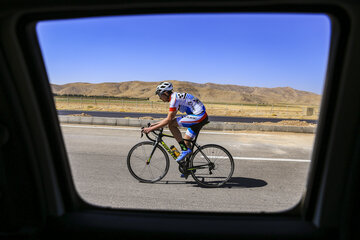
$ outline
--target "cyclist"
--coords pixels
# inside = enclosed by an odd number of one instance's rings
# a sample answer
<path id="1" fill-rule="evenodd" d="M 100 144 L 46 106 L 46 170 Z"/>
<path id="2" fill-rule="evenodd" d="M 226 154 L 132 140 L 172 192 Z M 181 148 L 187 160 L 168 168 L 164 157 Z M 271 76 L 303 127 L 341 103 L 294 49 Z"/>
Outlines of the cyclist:
<path id="1" fill-rule="evenodd" d="M 157 86 L 155 94 L 157 94 L 162 101 L 170 103 L 168 116 L 164 119 L 158 122 L 153 124 L 149 127 L 142 130 L 146 133 L 148 133 L 159 128 L 161 128 L 167 125 L 175 138 L 179 144 L 181 149 L 181 153 L 176 160 L 179 164 L 183 164 L 185 161 L 185 157 L 191 153 L 191 143 L 185 140 L 190 140 L 194 138 L 198 133 L 204 124 L 208 123 L 208 118 L 205 107 L 199 99 L 188 93 L 183 93 L 173 92 L 173 85 L 169 82 L 163 82 Z M 183 140 L 179 127 L 188 127 Z M 177 111 L 188 114 L 189 115 L 178 117 L 176 118 Z"/>

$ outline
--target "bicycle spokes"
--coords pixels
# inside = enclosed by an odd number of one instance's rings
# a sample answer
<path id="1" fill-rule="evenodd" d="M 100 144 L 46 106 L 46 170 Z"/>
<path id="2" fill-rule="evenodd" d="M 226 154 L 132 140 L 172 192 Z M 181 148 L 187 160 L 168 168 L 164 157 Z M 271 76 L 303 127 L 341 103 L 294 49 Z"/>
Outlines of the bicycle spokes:
<path id="1" fill-rule="evenodd" d="M 191 168 L 196 169 L 196 172 L 192 172 L 192 175 L 195 180 L 199 184 L 206 187 L 218 187 L 226 183 L 231 177 L 234 169 L 234 165 L 232 157 L 228 151 L 222 147 L 218 145 L 211 144 L 209 145 L 205 145 L 199 148 L 194 154 L 192 158 L 192 163 Z"/>
<path id="2" fill-rule="evenodd" d="M 143 142 L 134 146 L 130 151 L 128 155 L 127 162 L 128 168 L 131 174 L 137 179 L 142 182 L 155 182 L 161 180 L 166 174 L 169 168 L 169 160 L 167 155 L 163 148 L 160 147 L 151 142 Z"/>

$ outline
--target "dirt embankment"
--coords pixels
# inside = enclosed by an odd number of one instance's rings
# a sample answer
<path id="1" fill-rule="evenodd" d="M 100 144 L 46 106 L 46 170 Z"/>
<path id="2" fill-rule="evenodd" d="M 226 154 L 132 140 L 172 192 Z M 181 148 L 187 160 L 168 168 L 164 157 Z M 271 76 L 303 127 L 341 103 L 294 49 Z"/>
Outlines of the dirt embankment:
<path id="1" fill-rule="evenodd" d="M 305 121 L 295 120 L 282 120 L 284 121 L 275 122 L 277 123 L 271 122 L 264 122 L 252 123 L 255 125 L 270 125 L 287 126 L 292 126 L 309 127 L 316 127 L 316 124 L 309 123 Z"/>

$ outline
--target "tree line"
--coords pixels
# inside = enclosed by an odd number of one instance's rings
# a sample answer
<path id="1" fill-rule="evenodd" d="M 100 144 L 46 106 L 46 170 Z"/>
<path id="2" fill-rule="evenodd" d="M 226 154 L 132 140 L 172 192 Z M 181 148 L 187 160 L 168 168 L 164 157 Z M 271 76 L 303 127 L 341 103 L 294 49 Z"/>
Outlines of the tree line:
<path id="1" fill-rule="evenodd" d="M 125 97 L 108 96 L 102 95 L 90 95 L 72 94 L 59 94 L 53 93 L 53 96 L 56 97 L 65 98 L 69 97 L 76 98 L 90 98 L 95 99 L 93 98 L 100 99 L 106 99 L 123 100 L 149 100 L 149 98 L 143 98 Z"/>

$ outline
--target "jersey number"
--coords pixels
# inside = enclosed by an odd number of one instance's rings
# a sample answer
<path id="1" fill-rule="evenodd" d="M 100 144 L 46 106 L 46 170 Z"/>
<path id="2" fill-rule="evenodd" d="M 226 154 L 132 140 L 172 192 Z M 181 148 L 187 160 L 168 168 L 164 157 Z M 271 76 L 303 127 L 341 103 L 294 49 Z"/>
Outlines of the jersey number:
<path id="1" fill-rule="evenodd" d="M 187 94 L 188 93 L 178 93 L 178 98 L 185 99 Z"/>

